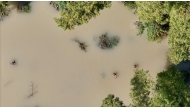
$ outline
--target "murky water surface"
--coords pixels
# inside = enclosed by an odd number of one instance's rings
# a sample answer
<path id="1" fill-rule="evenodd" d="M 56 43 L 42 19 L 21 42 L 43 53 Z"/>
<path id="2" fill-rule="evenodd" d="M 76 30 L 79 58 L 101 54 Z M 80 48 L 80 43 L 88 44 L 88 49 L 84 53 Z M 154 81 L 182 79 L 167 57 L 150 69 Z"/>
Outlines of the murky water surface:
<path id="1" fill-rule="evenodd" d="M 133 66 L 135 63 L 139 64 L 139 69 L 149 70 L 151 75 L 155 77 L 157 72 L 164 70 L 166 64 L 165 57 L 168 50 L 167 41 L 165 40 L 159 44 L 146 41 L 145 35 L 141 36 L 136 36 L 136 30 L 133 24 L 134 21 L 138 20 L 136 15 L 135 15 L 127 9 L 119 2 L 112 2 L 112 7 L 101 11 L 101 15 L 89 21 L 89 23 L 75 28 L 75 30 L 68 31 L 64 31 L 56 25 L 53 19 L 55 17 L 60 17 L 59 13 L 53 7 L 49 5 L 49 2 L 32 2 L 31 5 L 32 9 L 31 13 L 17 13 L 15 7 L 12 7 L 12 13 L 1 22 L 1 33 L 0 31 L 1 42 L 1 106 L 100 106 L 104 98 L 109 94 L 113 94 L 121 99 L 127 105 L 132 101 L 129 97 L 130 87 L 130 80 L 133 76 Z M 111 50 L 102 50 L 97 45 L 98 36 L 106 32 L 111 36 L 117 35 L 120 39 L 120 43 Z M 77 37 L 82 41 L 86 42 L 88 46 L 87 52 L 81 51 L 77 43 L 72 40 Z M 38 92 L 34 96 L 28 97 L 32 93 L 31 86 L 31 82 L 33 83 L 33 87 L 38 86 L 33 90 Z M 118 78 L 114 79 L 112 72 L 118 72 Z M 18 63 L 14 66 L 10 64 L 14 58 Z"/>

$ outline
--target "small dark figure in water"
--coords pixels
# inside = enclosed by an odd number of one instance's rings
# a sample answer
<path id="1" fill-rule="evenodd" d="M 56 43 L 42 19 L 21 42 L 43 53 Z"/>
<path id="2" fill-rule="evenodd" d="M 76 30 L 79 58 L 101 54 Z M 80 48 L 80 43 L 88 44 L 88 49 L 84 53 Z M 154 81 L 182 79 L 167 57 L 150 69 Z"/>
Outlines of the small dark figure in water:
<path id="1" fill-rule="evenodd" d="M 11 63 L 12 65 L 16 65 L 17 64 L 15 60 L 14 59 Z"/>
<path id="2" fill-rule="evenodd" d="M 54 2 L 50 1 L 50 5 Z"/>
<path id="3" fill-rule="evenodd" d="M 115 78 L 116 80 L 117 76 L 117 73 L 113 73 L 113 75 Z"/>
<path id="4" fill-rule="evenodd" d="M 134 64 L 134 68 L 137 68 L 137 64 Z"/>

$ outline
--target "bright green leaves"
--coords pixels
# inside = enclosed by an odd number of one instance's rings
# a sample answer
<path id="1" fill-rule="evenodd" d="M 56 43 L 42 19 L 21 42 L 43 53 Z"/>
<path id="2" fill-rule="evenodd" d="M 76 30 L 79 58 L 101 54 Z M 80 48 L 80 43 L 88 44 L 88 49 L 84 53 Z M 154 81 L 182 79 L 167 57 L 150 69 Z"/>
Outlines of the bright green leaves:
<path id="1" fill-rule="evenodd" d="M 61 18 L 54 18 L 56 23 L 58 24 L 58 26 L 65 30 L 69 29 L 70 30 L 74 29 L 75 26 L 79 26 L 85 23 L 88 23 L 90 19 L 99 15 L 100 14 L 99 11 L 105 8 L 111 7 L 111 2 L 103 1 L 96 1 L 86 2 L 82 2 L 70 1 L 72 2 L 67 2 L 67 6 L 65 6 L 69 9 L 66 11 L 61 12 Z"/>
<path id="2" fill-rule="evenodd" d="M 170 15 L 170 28 L 168 38 L 168 43 L 170 46 L 171 47 L 169 52 L 168 54 L 168 58 L 172 63 L 177 64 L 182 61 L 189 60 L 190 60 L 190 56 L 189 58 L 190 52 L 190 16 L 187 9 L 190 7 L 188 3 L 186 2 L 180 2 L 175 4 L 174 4 L 171 10 Z M 185 3 L 187 4 L 184 4 Z"/>
<path id="3" fill-rule="evenodd" d="M 138 6 L 138 11 L 137 11 L 139 19 L 145 22 L 150 23 L 157 22 L 157 23 L 162 25 L 168 23 L 169 21 L 169 17 L 165 17 L 165 14 L 166 16 L 169 12 L 169 2 L 167 1 L 157 1 L 141 2 L 137 1 L 139 2 L 136 2 L 137 8 Z"/>

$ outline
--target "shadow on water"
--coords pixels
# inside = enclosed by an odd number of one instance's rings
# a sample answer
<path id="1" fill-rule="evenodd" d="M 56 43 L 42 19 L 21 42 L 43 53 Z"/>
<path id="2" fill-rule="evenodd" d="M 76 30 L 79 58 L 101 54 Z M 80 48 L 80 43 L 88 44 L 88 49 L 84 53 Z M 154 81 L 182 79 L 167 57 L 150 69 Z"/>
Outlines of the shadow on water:
<path id="1" fill-rule="evenodd" d="M 180 71 L 184 73 L 185 78 L 185 82 L 187 82 L 190 86 L 190 60 L 186 60 L 188 61 L 184 61 L 180 62 L 177 66 L 176 64 L 176 68 Z"/>

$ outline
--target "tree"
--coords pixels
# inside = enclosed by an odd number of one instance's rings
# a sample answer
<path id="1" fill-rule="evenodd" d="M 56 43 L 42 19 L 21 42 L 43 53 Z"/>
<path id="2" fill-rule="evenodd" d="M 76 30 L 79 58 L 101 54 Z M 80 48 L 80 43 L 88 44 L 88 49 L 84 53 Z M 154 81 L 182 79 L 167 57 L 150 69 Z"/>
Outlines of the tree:
<path id="1" fill-rule="evenodd" d="M 161 72 L 157 74 L 157 82 L 155 88 L 154 94 L 152 102 L 152 106 L 156 106 L 173 107 L 183 107 L 190 106 L 190 87 L 185 82 L 185 78 L 184 74 L 177 70 L 174 66 L 170 66 L 168 69 L 168 70 Z"/>
<path id="2" fill-rule="evenodd" d="M 71 2 L 67 2 L 67 6 L 68 10 L 66 11 L 61 12 L 61 18 L 54 18 L 56 23 L 58 24 L 58 26 L 65 30 L 69 29 L 71 30 L 72 28 L 73 30 L 76 25 L 78 26 L 81 25 L 85 23 L 88 23 L 91 18 L 95 17 L 100 14 L 99 11 L 105 8 L 111 7 L 111 2 L 105 1 L 95 1 L 87 2 L 69 1 Z"/>
<path id="3" fill-rule="evenodd" d="M 132 102 L 134 103 L 130 104 L 130 106 L 141 107 L 146 107 L 150 105 L 150 102 L 151 100 L 149 96 L 150 94 L 151 88 L 153 85 L 153 81 L 151 77 L 148 73 L 148 71 L 140 70 L 137 69 L 133 72 L 135 72 L 134 76 L 131 80 L 131 84 L 132 86 L 130 96 L 132 98 Z"/>
<path id="4" fill-rule="evenodd" d="M 2 20 L 4 16 L 8 16 L 10 12 L 10 8 L 9 10 L 8 5 L 9 5 L 7 1 L 0 1 L 0 20 Z"/>
<path id="5" fill-rule="evenodd" d="M 169 16 L 170 6 L 170 2 L 166 1 L 151 1 L 147 2 L 141 1 L 143 2 L 137 1 L 136 4 L 138 8 L 137 12 L 138 14 L 139 19 L 145 22 L 149 23 L 153 23 L 155 22 L 162 25 L 167 24 L 169 21 Z"/>
<path id="6" fill-rule="evenodd" d="M 181 62 L 182 61 L 190 60 L 190 23 L 189 6 L 190 8 L 189 2 L 181 2 L 177 3 L 173 6 L 171 11 L 170 14 L 170 28 L 168 36 L 168 43 L 170 46 L 171 47 L 169 52 L 168 54 L 168 58 L 172 63 L 177 64 Z"/>
<path id="7" fill-rule="evenodd" d="M 119 99 L 117 96 L 115 99 L 113 94 L 109 94 L 102 102 L 101 108 L 102 107 L 125 107 L 125 104 L 124 106 L 123 101 L 119 100 Z"/>
<path id="8" fill-rule="evenodd" d="M 155 2 L 135 2 L 137 7 L 137 13 L 140 20 L 140 21 L 144 22 L 145 26 L 146 29 L 147 27 L 147 39 L 148 41 L 157 42 L 161 42 L 161 39 L 162 41 L 164 35 L 167 34 L 169 27 L 169 15 L 171 4 L 170 2 L 164 1 L 157 1 Z"/>

